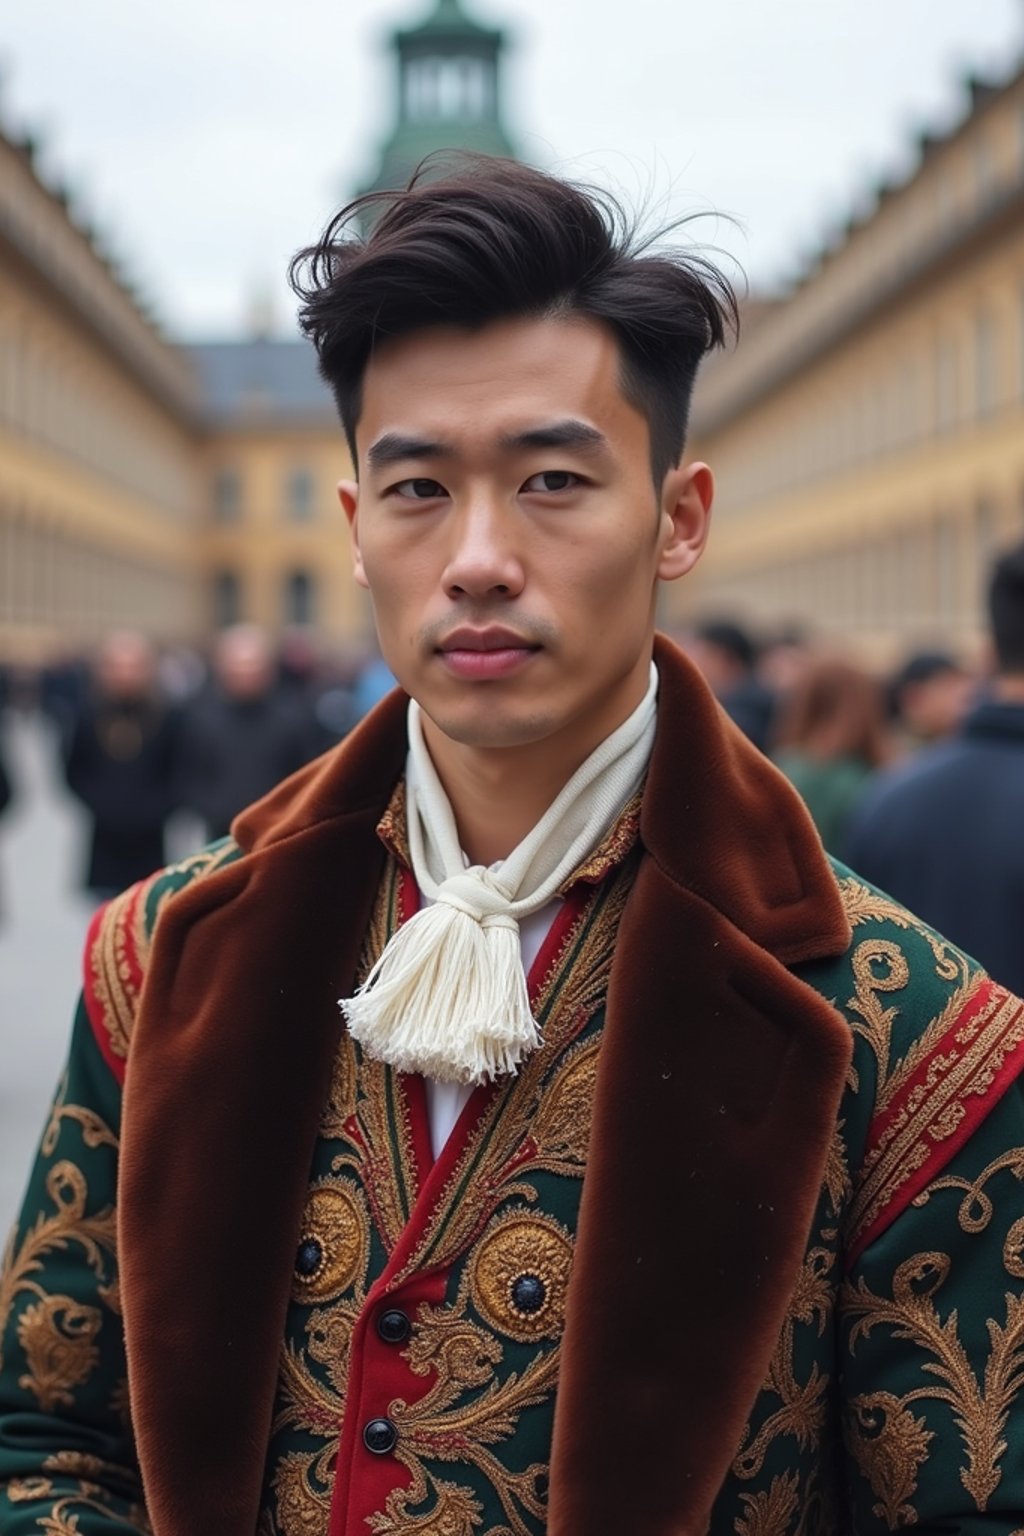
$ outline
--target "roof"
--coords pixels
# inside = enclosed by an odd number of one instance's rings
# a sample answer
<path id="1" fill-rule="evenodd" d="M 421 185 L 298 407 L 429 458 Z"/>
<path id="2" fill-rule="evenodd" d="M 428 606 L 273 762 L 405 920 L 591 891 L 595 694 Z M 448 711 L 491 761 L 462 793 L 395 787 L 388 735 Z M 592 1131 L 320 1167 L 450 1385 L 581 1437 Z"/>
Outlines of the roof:
<path id="1" fill-rule="evenodd" d="M 412 27 L 397 29 L 393 35 L 400 47 L 412 42 L 427 41 L 447 43 L 472 40 L 486 40 L 500 44 L 503 35 L 500 29 L 492 28 L 478 22 L 464 11 L 459 0 L 437 0 L 434 10 L 420 23 Z"/>
<path id="2" fill-rule="evenodd" d="M 265 425 L 269 418 L 282 423 L 336 421 L 336 408 L 331 393 L 319 374 L 314 346 L 305 340 L 259 339 L 194 344 L 186 346 L 200 380 L 202 417 L 211 424 Z"/>

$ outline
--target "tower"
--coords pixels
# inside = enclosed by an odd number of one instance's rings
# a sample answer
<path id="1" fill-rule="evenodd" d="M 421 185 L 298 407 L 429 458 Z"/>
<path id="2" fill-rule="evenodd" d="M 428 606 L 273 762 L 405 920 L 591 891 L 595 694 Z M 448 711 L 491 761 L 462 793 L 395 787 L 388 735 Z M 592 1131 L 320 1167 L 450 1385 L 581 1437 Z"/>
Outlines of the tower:
<path id="1" fill-rule="evenodd" d="M 378 170 L 361 191 L 370 192 L 402 187 L 425 156 L 440 149 L 459 149 L 515 158 L 515 152 L 501 117 L 501 57 L 506 41 L 504 31 L 481 24 L 465 13 L 460 0 L 437 0 L 433 12 L 417 26 L 393 31 L 390 42 L 397 69 L 397 121 L 381 152 Z"/>

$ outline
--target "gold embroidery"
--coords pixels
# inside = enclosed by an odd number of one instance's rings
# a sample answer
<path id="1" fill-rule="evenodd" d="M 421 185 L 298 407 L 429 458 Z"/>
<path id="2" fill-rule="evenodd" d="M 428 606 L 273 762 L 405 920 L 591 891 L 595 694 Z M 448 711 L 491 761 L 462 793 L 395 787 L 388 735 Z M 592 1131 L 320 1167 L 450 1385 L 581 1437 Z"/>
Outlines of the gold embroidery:
<path id="1" fill-rule="evenodd" d="M 413 1499 L 410 1490 L 395 1490 L 388 1497 L 384 1512 L 373 1515 L 368 1520 L 374 1536 L 470 1536 L 482 1523 L 482 1507 L 469 1491 L 444 1481 L 430 1478 L 428 1492 L 434 1493 L 435 1502 L 427 1514 L 416 1516 L 409 1513 L 409 1505 L 418 1501 Z M 488 1536 L 502 1536 L 502 1532 L 491 1532 Z"/>
<path id="2" fill-rule="evenodd" d="M 947 1255 L 927 1251 L 905 1261 L 894 1274 L 892 1299 L 873 1295 L 862 1277 L 856 1287 L 844 1286 L 842 1303 L 847 1315 L 856 1320 L 850 1334 L 850 1352 L 880 1324 L 891 1328 L 897 1338 L 911 1340 L 933 1358 L 923 1368 L 936 1382 L 906 1394 L 895 1404 L 902 1414 L 912 1402 L 931 1399 L 949 1404 L 967 1454 L 968 1466 L 961 1473 L 962 1483 L 982 1513 L 1002 1476 L 999 1466 L 1007 1448 L 1003 1434 L 1010 1408 L 1024 1381 L 1024 1298 L 1007 1294 L 1005 1326 L 992 1319 L 987 1323 L 991 1347 L 980 1383 L 976 1377 L 968 1354 L 960 1340 L 955 1311 L 942 1324 L 933 1299 L 949 1275 L 951 1261 Z M 898 1433 L 906 1434 L 906 1426 L 901 1424 Z"/>
<path id="3" fill-rule="evenodd" d="M 133 886 L 111 901 L 103 914 L 88 957 L 94 995 L 99 1005 L 111 1052 L 120 1059 L 126 1059 L 156 921 L 166 902 L 182 889 L 184 883 L 213 872 L 222 865 L 233 861 L 238 846 L 229 841 L 224 845 L 202 851 Z M 160 891 L 154 905 L 149 900 L 155 887 Z"/>
<path id="4" fill-rule="evenodd" d="M 577 1174 L 585 1163 L 589 1143 L 592 1109 L 596 1085 L 600 1042 L 598 1038 L 585 1041 L 571 1048 L 541 1102 L 533 1122 L 532 1135 L 544 1167 L 549 1171 Z"/>
<path id="5" fill-rule="evenodd" d="M 119 1145 L 118 1138 L 95 1112 L 83 1106 L 65 1104 L 67 1081 L 66 1074 L 61 1081 L 41 1143 L 41 1155 L 50 1158 L 56 1150 L 62 1120 L 69 1119 L 81 1126 L 83 1144 L 90 1150 L 105 1146 L 117 1150 Z"/>
<path id="6" fill-rule="evenodd" d="M 437 1377 L 423 1398 L 410 1405 L 400 1398 L 389 1403 L 388 1414 L 400 1432 L 394 1453 L 414 1476 L 410 1488 L 395 1495 L 389 1518 L 409 1518 L 409 1512 L 428 1499 L 432 1482 L 423 1462 L 468 1462 L 485 1476 L 500 1502 L 508 1525 L 491 1529 L 488 1536 L 532 1536 L 521 1512 L 542 1520 L 545 1510 L 541 1489 L 548 1468 L 538 1462 L 516 1474 L 501 1464 L 489 1447 L 513 1436 L 523 1409 L 542 1403 L 554 1391 L 560 1350 L 557 1345 L 534 1356 L 520 1375 L 513 1372 L 500 1381 L 495 1374 L 504 1352 L 494 1334 L 465 1315 L 470 1281 L 468 1273 L 463 1276 L 456 1302 L 450 1306 L 421 1305 L 417 1313 L 417 1327 L 403 1355 L 415 1375 Z M 430 1518 L 439 1518 L 435 1507 Z"/>
<path id="7" fill-rule="evenodd" d="M 958 1210 L 958 1221 L 963 1231 L 974 1234 L 979 1233 L 986 1228 L 993 1215 L 993 1202 L 984 1192 L 984 1187 L 996 1173 L 1004 1169 L 1010 1170 L 1019 1182 L 1024 1181 L 1024 1148 L 1016 1148 L 1002 1154 L 986 1166 L 974 1181 L 955 1176 L 947 1175 L 933 1180 L 912 1202 L 918 1208 L 925 1206 L 934 1194 L 943 1189 L 959 1189 L 966 1192 Z"/>
<path id="8" fill-rule="evenodd" d="M 351 1180 L 325 1180 L 313 1187 L 308 1197 L 299 1241 L 294 1286 L 296 1299 L 303 1302 L 321 1302 L 329 1300 L 348 1290 L 365 1273 L 370 1245 L 369 1219 L 359 1187 Z"/>
<path id="9" fill-rule="evenodd" d="M 906 1055 L 895 1064 L 890 1063 L 891 1027 L 898 1008 L 882 1009 L 875 993 L 901 990 L 910 980 L 909 967 L 900 945 L 881 938 L 866 940 L 855 949 L 852 962 L 857 995 L 847 1003 L 854 1017 L 852 1028 L 869 1042 L 877 1062 L 876 1112 L 881 1112 L 934 1049 L 985 978 L 980 975 L 971 976 L 968 961 L 930 929 L 897 904 L 851 879 L 839 883 L 846 915 L 854 928 L 867 921 L 887 921 L 900 929 L 915 933 L 926 941 L 934 955 L 936 976 L 945 983 L 958 983 L 940 1014 L 910 1043 Z M 886 967 L 881 976 L 876 975 L 875 966 Z"/>
<path id="10" fill-rule="evenodd" d="M 574 1247 L 564 1228 L 550 1218 L 514 1210 L 498 1218 L 487 1231 L 472 1255 L 469 1272 L 473 1304 L 490 1326 L 521 1342 L 560 1336 L 564 1325 L 565 1304 Z"/>
<path id="11" fill-rule="evenodd" d="M 882 1134 L 864 1157 L 856 1193 L 850 1209 L 848 1235 L 850 1241 L 868 1229 L 910 1177 L 927 1162 L 933 1151 L 957 1129 L 965 1113 L 964 1100 L 987 1092 L 1007 1055 L 1024 1039 L 1024 1009 L 1017 998 L 996 987 L 985 1003 L 956 1033 L 954 1047 L 933 1057 L 924 1078 L 891 1115 Z"/>
<path id="12" fill-rule="evenodd" d="M 886 1391 L 856 1396 L 850 1403 L 845 1433 L 847 1447 L 858 1467 L 869 1482 L 877 1501 L 872 1510 L 892 1530 L 917 1521 L 917 1515 L 909 1500 L 916 1490 L 918 1470 L 927 1457 L 928 1446 L 935 1435 L 925 1427 L 924 1418 L 914 1418 L 905 1405 L 910 1398 L 901 1401 Z"/>
<path id="13" fill-rule="evenodd" d="M 26 1294 L 36 1298 L 19 1317 L 17 1335 L 26 1355 L 28 1373 L 19 1378 L 19 1385 L 32 1392 L 45 1412 L 72 1401 L 72 1390 L 88 1377 L 96 1361 L 95 1340 L 102 1320 L 99 1309 L 81 1304 L 68 1295 L 48 1295 L 34 1278 L 46 1253 L 65 1250 L 72 1242 L 80 1245 L 91 1268 L 102 1281 L 105 1271 L 104 1254 L 113 1257 L 115 1249 L 114 1210 L 109 1206 L 93 1217 L 86 1217 L 87 1185 L 81 1170 L 71 1162 L 61 1161 L 47 1173 L 46 1190 L 57 1211 L 53 1216 L 39 1215 L 18 1249 L 12 1232 L 0 1274 L 0 1365 L 2 1361 L 2 1341 L 16 1298 Z M 99 1284 L 98 1295 L 109 1307 L 113 1291 L 109 1284 Z"/>
<path id="14" fill-rule="evenodd" d="M 398 1277 L 399 1282 L 426 1265 L 447 1264 L 473 1240 L 499 1205 L 513 1197 L 536 1198 L 531 1185 L 516 1181 L 525 1172 L 547 1168 L 581 1178 L 584 1164 L 555 1156 L 548 1162 L 533 1136 L 535 1122 L 542 1113 L 552 1069 L 604 1001 L 619 921 L 635 872 L 635 862 L 622 866 L 615 879 L 596 891 L 566 935 L 539 990 L 535 1010 L 543 1032 L 543 1045 L 526 1060 L 516 1077 L 501 1086 L 480 1119 Z M 585 1120 L 578 1119 L 573 1140 L 584 1148 L 589 1138 L 589 1110 Z"/>
<path id="15" fill-rule="evenodd" d="M 145 913 L 145 886 L 140 884 L 129 888 L 111 902 L 103 915 L 89 955 L 94 994 L 100 1006 L 111 1052 L 120 1059 L 125 1060 L 141 988 L 140 973 L 135 967 L 135 957 L 143 960 L 147 944 Z"/>
<path id="16" fill-rule="evenodd" d="M 772 1479 L 769 1489 L 754 1494 L 746 1493 L 740 1494 L 745 1512 L 736 1520 L 735 1529 L 737 1536 L 787 1536 L 798 1508 L 799 1478 L 795 1472 L 788 1472 Z"/>
<path id="17" fill-rule="evenodd" d="M 80 1536 L 78 1515 L 69 1512 L 74 1505 L 101 1514 L 105 1519 L 129 1526 L 132 1530 L 151 1536 L 151 1526 L 144 1508 L 140 1505 L 132 1505 L 126 1515 L 120 1515 L 105 1502 L 97 1502 L 97 1497 L 102 1497 L 101 1490 L 87 1483 L 81 1483 L 76 1494 L 61 1496 L 52 1506 L 49 1513 L 39 1517 L 36 1522 L 38 1528 L 48 1536 Z M 11 1503 L 36 1502 L 54 1497 L 55 1489 L 52 1479 L 40 1476 L 11 1479 L 4 1489 Z M 51 1456 L 44 1465 L 48 1466 L 59 1458 Z"/>
<path id="18" fill-rule="evenodd" d="M 588 858 L 576 868 L 560 889 L 560 894 L 564 895 L 578 882 L 595 883 L 605 878 L 615 869 L 621 866 L 638 842 L 642 799 L 642 788 L 627 804 L 603 840 Z"/>
<path id="19" fill-rule="evenodd" d="M 346 1031 L 341 1031 L 333 1065 L 331 1085 L 321 1119 L 319 1130 L 320 1137 L 329 1140 L 344 1140 L 347 1135 L 346 1125 L 354 1111 L 356 1103 L 356 1059 L 354 1043 Z"/>
<path id="20" fill-rule="evenodd" d="M 50 1412 L 59 1407 L 73 1404 L 73 1389 L 81 1385 L 92 1373 L 99 1359 L 97 1340 L 102 1320 L 99 1309 L 76 1301 L 65 1295 L 44 1296 L 37 1302 L 26 1307 L 19 1318 L 17 1336 L 26 1357 L 28 1372 L 18 1378 L 18 1385 L 36 1395 L 43 1412 Z"/>
<path id="21" fill-rule="evenodd" d="M 497 1289 L 491 1300 L 509 1326 L 506 1337 L 546 1340 L 562 1307 L 571 1246 L 566 1233 L 523 1207 L 537 1192 L 518 1175 L 546 1169 L 579 1180 L 585 1164 L 598 1045 L 596 1039 L 573 1043 L 604 999 L 618 919 L 633 877 L 635 862 L 606 885 L 593 888 L 555 955 L 535 1000 L 546 1040 L 517 1079 L 498 1090 L 430 1214 L 423 1240 L 395 1284 L 417 1268 L 440 1266 L 479 1236 L 500 1206 L 520 1196 L 516 1220 L 534 1222 L 548 1245 L 542 1303 L 536 1321 L 529 1310 L 541 1296 L 536 1287 L 520 1287 L 519 1317 Z M 494 1334 L 468 1317 L 469 1274 L 467 1269 L 455 1307 L 422 1308 L 406 1354 L 414 1374 L 437 1378 L 417 1404 L 394 1403 L 388 1411 L 400 1428 L 399 1450 L 413 1474 L 412 1486 L 396 1492 L 371 1522 L 374 1531 L 466 1536 L 478 1525 L 480 1508 L 472 1491 L 433 1478 L 423 1461 L 468 1461 L 488 1478 L 506 1509 L 507 1525 L 488 1530 L 488 1536 L 530 1536 L 525 1519 L 543 1520 L 542 1465 L 511 1473 L 496 1460 L 488 1447 L 513 1434 L 521 1411 L 550 1397 L 557 1369 L 557 1351 L 551 1349 L 519 1376 L 497 1379 L 503 1349 Z M 282 1536 L 300 1536 L 325 1527 L 324 1500 L 329 1499 L 344 1409 L 352 1331 L 366 1304 L 368 1274 L 358 1272 L 349 1292 L 310 1313 L 302 1346 L 290 1344 L 282 1356 L 274 1436 L 293 1428 L 319 1442 L 315 1453 L 286 1451 L 270 1476 Z M 341 1146 L 331 1160 L 332 1184 L 361 1189 L 367 1201 L 363 1211 L 389 1252 L 406 1231 L 420 1190 L 405 1084 L 397 1073 L 368 1059 L 343 1032 L 320 1134 Z M 402 872 L 393 855 L 379 886 L 358 972 L 364 977 L 398 923 Z M 319 1239 L 324 1229 L 308 1214 L 303 1236 Z M 296 1283 L 295 1301 L 327 1301 Z M 530 1277 L 527 1262 L 507 1279 Z M 305 1262 L 321 1273 L 311 1248 Z"/>
<path id="22" fill-rule="evenodd" d="M 51 1479 L 39 1476 L 34 1476 L 12 1480 L 5 1490 L 11 1503 L 26 1502 L 50 1496 L 53 1491 L 53 1484 Z"/>
<path id="23" fill-rule="evenodd" d="M 579 882 L 597 884 L 624 862 L 638 840 L 642 799 L 642 788 L 626 805 L 602 841 L 572 873 L 560 888 L 558 894 L 563 895 Z M 408 870 L 412 862 L 408 841 L 406 807 L 406 785 L 403 777 L 396 784 L 387 807 L 376 829 L 378 837 L 394 858 Z"/>
<path id="24" fill-rule="evenodd" d="M 272 1484 L 277 1504 L 277 1524 L 283 1536 L 323 1536 L 328 1527 L 330 1515 L 330 1495 L 327 1491 L 319 1492 L 312 1487 L 311 1475 L 317 1456 L 292 1452 L 282 1457 L 276 1468 Z"/>
<path id="25" fill-rule="evenodd" d="M 389 1253 L 397 1244 L 408 1222 L 418 1194 L 419 1183 L 408 1104 L 400 1077 L 384 1064 L 364 1056 L 345 1031 L 337 1057 L 332 1095 L 345 1104 L 355 1099 L 354 1126 L 348 1117 L 337 1128 L 353 1150 L 336 1157 L 332 1165 L 336 1172 L 348 1166 L 360 1175 L 380 1237 Z M 357 972 L 357 981 L 364 980 L 399 923 L 402 871 L 392 858 L 378 891 Z M 343 1080 L 351 1072 L 351 1085 Z"/>
<path id="26" fill-rule="evenodd" d="M 782 1405 L 770 1413 L 756 1434 L 735 1458 L 732 1470 L 737 1477 L 747 1481 L 760 1473 L 770 1446 L 781 1435 L 792 1435 L 801 1449 L 818 1444 L 826 1420 L 829 1378 L 814 1364 L 805 1383 L 798 1383 L 795 1373 L 795 1333 L 797 1324 L 816 1326 L 818 1337 L 823 1336 L 833 1314 L 835 1297 L 831 1275 L 834 1262 L 833 1256 L 827 1249 L 815 1247 L 808 1252 L 789 1307 L 763 1389 L 779 1399 Z"/>
<path id="27" fill-rule="evenodd" d="M 853 928 L 867 922 L 890 922 L 899 929 L 915 932 L 929 944 L 935 958 L 937 975 L 945 981 L 955 981 L 962 970 L 960 957 L 942 937 L 898 903 L 879 892 L 873 891 L 854 878 L 847 878 L 839 882 L 839 890 L 846 917 Z"/>

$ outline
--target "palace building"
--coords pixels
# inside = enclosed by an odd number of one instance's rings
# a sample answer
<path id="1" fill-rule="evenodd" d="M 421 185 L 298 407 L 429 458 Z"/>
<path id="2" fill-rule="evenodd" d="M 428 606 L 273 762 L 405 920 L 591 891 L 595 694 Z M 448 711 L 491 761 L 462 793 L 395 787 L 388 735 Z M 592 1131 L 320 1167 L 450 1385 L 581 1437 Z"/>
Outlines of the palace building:
<path id="1" fill-rule="evenodd" d="M 664 593 L 664 621 L 679 624 L 696 614 L 736 615 L 764 628 L 798 622 L 828 638 L 848 638 L 882 662 L 910 643 L 978 641 L 982 577 L 992 550 L 1024 532 L 1024 69 L 1001 83 L 970 82 L 968 108 L 952 132 L 922 137 L 914 173 L 879 189 L 870 212 L 852 221 L 789 294 L 746 304 L 739 347 L 708 362 L 698 384 L 691 429 L 691 450 L 710 461 L 719 480 L 713 541 L 697 573 Z M 33 658 L 84 645 L 115 625 L 142 625 L 159 639 L 195 640 L 234 620 L 308 628 L 326 646 L 362 645 L 372 632 L 368 603 L 350 575 L 347 532 L 334 487 L 350 469 L 343 433 L 308 344 L 262 335 L 216 344 L 177 346 L 160 331 L 60 189 L 41 178 L 30 142 L 0 133 L 0 657 Z M 451 146 L 514 156 L 502 109 L 503 32 L 477 23 L 458 0 L 436 0 L 424 22 L 392 32 L 396 115 L 363 191 L 400 185 L 431 151 Z"/>
<path id="2" fill-rule="evenodd" d="M 194 640 L 236 620 L 256 621 L 276 633 L 299 625 L 329 647 L 366 644 L 373 628 L 366 595 L 352 580 L 347 529 L 335 485 L 352 470 L 337 413 L 308 343 L 259 335 L 233 342 L 177 346 L 162 335 L 88 230 L 73 218 L 66 194 L 45 184 L 34 161 L 33 144 L 0 133 L 0 657 L 31 660 L 92 643 L 102 632 L 123 625 L 143 627 L 159 640 Z M 396 119 L 364 191 L 402 185 L 423 158 L 445 147 L 514 155 L 501 112 L 503 32 L 477 23 L 457 0 L 439 0 L 421 25 L 394 31 Z"/>
<path id="3" fill-rule="evenodd" d="M 712 545 L 693 581 L 679 585 L 672 616 L 733 614 L 764 628 L 798 622 L 826 638 L 848 638 L 883 663 L 907 645 L 944 640 L 970 649 L 979 643 L 984 574 L 994 549 L 1024 536 L 1024 69 L 1000 84 L 970 81 L 968 109 L 955 129 L 941 137 L 922 136 L 915 170 L 900 184 L 879 187 L 871 212 L 851 223 L 787 297 L 748 305 L 738 348 L 709 362 L 697 386 L 692 423 L 692 449 L 714 467 L 718 484 Z"/>
<path id="4" fill-rule="evenodd" d="M 201 576 L 196 538 L 203 500 L 198 397 L 190 358 L 160 335 L 88 232 L 72 221 L 63 193 L 44 186 L 35 169 L 32 143 L 0 136 L 0 656 L 33 656 L 87 640 L 112 625 L 143 625 L 159 636 L 195 634 L 201 622 Z"/>

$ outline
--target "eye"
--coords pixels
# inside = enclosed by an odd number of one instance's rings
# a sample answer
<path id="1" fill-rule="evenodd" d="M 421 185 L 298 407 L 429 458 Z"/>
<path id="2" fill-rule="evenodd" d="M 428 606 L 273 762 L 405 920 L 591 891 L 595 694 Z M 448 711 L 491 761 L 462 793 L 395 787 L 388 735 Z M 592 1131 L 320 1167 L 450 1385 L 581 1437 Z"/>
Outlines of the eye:
<path id="1" fill-rule="evenodd" d="M 392 493 L 407 499 L 418 499 L 422 500 L 439 498 L 447 494 L 443 486 L 435 480 L 423 477 L 404 480 L 391 488 Z"/>
<path id="2" fill-rule="evenodd" d="M 530 493 L 558 493 L 573 489 L 585 483 L 580 476 L 568 471 L 556 470 L 541 471 L 532 476 L 523 484 L 522 491 Z"/>

